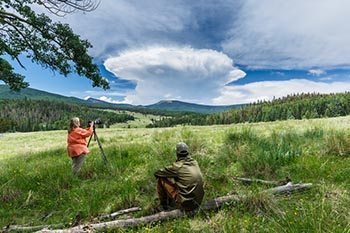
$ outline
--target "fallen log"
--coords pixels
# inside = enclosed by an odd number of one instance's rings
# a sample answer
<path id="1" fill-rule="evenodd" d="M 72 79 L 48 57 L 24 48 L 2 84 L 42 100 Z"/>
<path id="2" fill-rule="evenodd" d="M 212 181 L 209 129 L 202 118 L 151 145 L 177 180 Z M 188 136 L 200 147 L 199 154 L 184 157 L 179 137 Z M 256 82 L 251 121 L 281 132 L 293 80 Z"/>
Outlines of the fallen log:
<path id="1" fill-rule="evenodd" d="M 285 185 L 276 187 L 268 189 L 262 192 L 268 193 L 275 194 L 273 195 L 280 194 L 290 193 L 298 191 L 303 191 L 312 187 L 312 184 L 310 183 L 306 183 L 294 184 L 291 182 L 289 182 Z"/>
<path id="2" fill-rule="evenodd" d="M 37 232 L 46 233 L 80 233 L 92 231 L 109 231 L 120 228 L 133 227 L 157 221 L 178 218 L 188 215 L 193 215 L 197 212 L 185 212 L 177 209 L 171 211 L 161 212 L 152 215 L 135 218 L 128 219 L 124 220 L 116 220 L 112 221 L 93 224 L 85 225 L 80 225 L 69 229 L 55 230 L 50 230 L 44 229 Z M 209 201 L 200 207 L 201 210 L 212 210 L 220 208 L 223 204 L 228 203 L 233 201 L 238 202 L 244 200 L 244 197 L 240 196 L 236 194 L 220 197 Z M 303 191 L 312 187 L 312 184 L 293 184 L 290 182 L 288 184 L 270 189 L 263 191 L 272 194 L 279 194 L 288 192 L 289 193 L 297 191 Z"/>
<path id="3" fill-rule="evenodd" d="M 241 177 L 233 177 L 233 179 L 241 182 L 245 184 L 259 183 L 263 184 L 272 185 L 283 185 L 289 183 L 287 182 L 291 182 L 291 179 L 288 177 L 285 178 L 285 180 L 277 181 L 271 181 L 259 179 L 253 179 Z"/>
<path id="4" fill-rule="evenodd" d="M 41 230 L 47 228 L 53 229 L 56 228 L 60 228 L 64 227 L 64 224 L 56 224 L 54 225 L 42 225 L 34 226 L 16 225 L 11 225 L 4 227 L 2 232 L 32 232 Z"/>
<path id="5" fill-rule="evenodd" d="M 129 213 L 140 211 L 142 209 L 139 207 L 132 207 L 132 208 L 120 210 L 116 212 L 109 214 L 100 216 L 99 219 L 114 218 L 116 218 L 118 216 Z"/>

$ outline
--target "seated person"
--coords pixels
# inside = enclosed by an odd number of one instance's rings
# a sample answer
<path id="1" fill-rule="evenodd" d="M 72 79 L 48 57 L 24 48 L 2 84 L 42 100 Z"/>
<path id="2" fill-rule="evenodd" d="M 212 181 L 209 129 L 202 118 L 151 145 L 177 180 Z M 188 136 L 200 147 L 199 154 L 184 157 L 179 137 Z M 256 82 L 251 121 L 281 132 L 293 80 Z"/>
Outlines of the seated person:
<path id="1" fill-rule="evenodd" d="M 204 195 L 202 174 L 198 165 L 197 161 L 190 157 L 188 147 L 185 143 L 181 142 L 176 145 L 176 150 L 177 160 L 172 165 L 156 171 L 154 175 L 157 179 L 157 190 L 160 201 L 161 210 L 167 210 L 172 202 L 176 204 L 177 208 L 188 211 L 196 210 L 201 204 Z"/>

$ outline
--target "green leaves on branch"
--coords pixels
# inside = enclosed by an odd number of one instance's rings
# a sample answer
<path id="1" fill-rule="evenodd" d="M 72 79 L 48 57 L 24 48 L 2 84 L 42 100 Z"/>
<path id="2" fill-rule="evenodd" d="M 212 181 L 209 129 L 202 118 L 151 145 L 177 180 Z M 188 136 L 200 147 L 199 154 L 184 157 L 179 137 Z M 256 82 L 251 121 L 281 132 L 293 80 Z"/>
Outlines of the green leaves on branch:
<path id="1" fill-rule="evenodd" d="M 24 78 L 22 75 L 14 73 L 13 70 L 12 66 L 5 60 L 1 58 L 0 59 L 0 80 L 4 81 L 12 90 L 19 91 L 19 90 L 28 86 L 28 82 L 24 82 Z"/>
<path id="2" fill-rule="evenodd" d="M 92 81 L 92 86 L 107 89 L 109 88 L 108 81 L 101 76 L 98 67 L 92 62 L 92 57 L 88 55 L 88 49 L 93 46 L 86 40 L 82 40 L 79 35 L 76 35 L 68 25 L 57 22 L 53 22 L 49 17 L 44 14 L 37 14 L 30 8 L 34 2 L 43 5 L 43 1 L 33 0 L 4 0 L 0 2 L 0 55 L 6 55 L 17 61 L 23 67 L 18 56 L 24 55 L 35 63 L 58 72 L 65 76 L 71 73 L 76 73 L 81 76 L 84 76 Z M 17 90 L 29 85 L 23 81 L 24 77 L 14 73 L 11 65 L 2 58 L 0 68 L 0 79 L 10 86 L 12 89 Z M 61 4 L 72 1 L 57 1 Z M 47 8 L 48 4 L 43 6 Z"/>

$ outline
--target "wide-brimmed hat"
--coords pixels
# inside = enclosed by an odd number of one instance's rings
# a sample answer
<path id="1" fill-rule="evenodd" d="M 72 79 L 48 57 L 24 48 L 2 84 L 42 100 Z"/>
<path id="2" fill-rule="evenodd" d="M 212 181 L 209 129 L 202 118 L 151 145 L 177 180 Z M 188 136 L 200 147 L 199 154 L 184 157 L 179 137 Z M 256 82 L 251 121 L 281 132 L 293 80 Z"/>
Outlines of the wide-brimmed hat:
<path id="1" fill-rule="evenodd" d="M 182 156 L 187 156 L 189 153 L 189 149 L 187 145 L 183 142 L 180 142 L 176 144 L 176 151 L 177 155 Z"/>

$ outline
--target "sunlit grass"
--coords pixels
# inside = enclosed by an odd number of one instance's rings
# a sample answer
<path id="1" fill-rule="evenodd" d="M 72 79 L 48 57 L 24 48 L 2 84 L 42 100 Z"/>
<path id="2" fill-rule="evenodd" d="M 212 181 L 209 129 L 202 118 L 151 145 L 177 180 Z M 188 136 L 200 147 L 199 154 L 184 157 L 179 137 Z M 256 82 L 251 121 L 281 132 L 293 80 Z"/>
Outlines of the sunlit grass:
<path id="1" fill-rule="evenodd" d="M 134 116 L 135 119 L 133 121 L 129 121 L 125 123 L 121 123 L 115 124 L 111 127 L 116 128 L 144 128 L 148 125 L 152 123 L 152 120 L 158 120 L 162 117 L 160 116 L 149 114 L 144 114 L 135 112 L 125 111 L 117 111 L 117 113 L 125 113 Z"/>
<path id="2" fill-rule="evenodd" d="M 91 151 L 83 167 L 80 178 L 72 177 L 70 169 L 71 162 L 66 153 L 66 131 L 2 134 L 0 140 L 0 227 L 10 224 L 29 224 L 33 225 L 63 223 L 68 226 L 76 221 L 88 222 L 98 215 L 133 206 L 140 206 L 143 210 L 134 216 L 138 216 L 151 213 L 157 203 L 156 199 L 154 170 L 171 163 L 175 160 L 174 147 L 177 142 L 184 141 L 189 145 L 193 156 L 200 164 L 205 180 L 205 200 L 235 192 L 241 195 L 247 195 L 246 202 L 228 205 L 217 212 L 201 212 L 194 217 L 153 224 L 129 230 L 143 232 L 320 232 L 346 232 L 350 227 L 350 193 L 350 158 L 348 154 L 350 117 L 324 119 L 247 124 L 208 126 L 180 126 L 173 128 L 158 129 L 122 128 L 96 129 L 108 158 L 113 168 L 109 170 L 102 162 L 101 155 L 96 142 L 92 142 Z M 293 181 L 312 182 L 316 186 L 310 192 L 276 198 L 260 195 L 259 191 L 269 188 L 261 185 L 245 186 L 234 181 L 232 176 L 245 176 L 279 180 L 289 176 Z"/>

